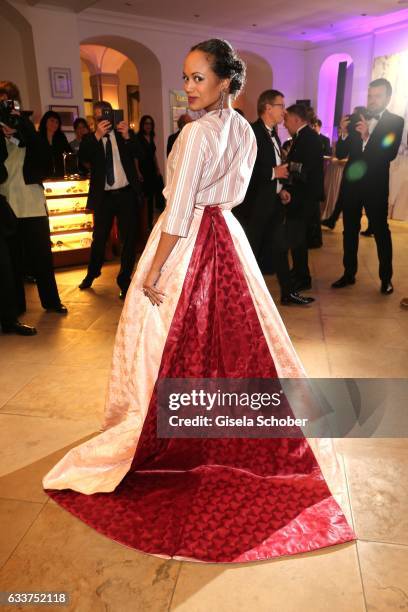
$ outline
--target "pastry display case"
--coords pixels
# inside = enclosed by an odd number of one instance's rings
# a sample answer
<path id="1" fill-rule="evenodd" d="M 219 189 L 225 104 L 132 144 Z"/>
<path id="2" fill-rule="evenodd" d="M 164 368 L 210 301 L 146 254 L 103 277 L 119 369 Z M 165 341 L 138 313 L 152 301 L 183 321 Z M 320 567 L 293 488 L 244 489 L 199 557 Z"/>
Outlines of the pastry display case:
<path id="1" fill-rule="evenodd" d="M 49 179 L 44 182 L 44 187 L 49 217 L 50 228 L 54 266 L 59 267 L 88 263 L 90 248 L 92 239 L 93 215 L 86 210 L 87 197 L 89 186 L 89 179 Z"/>

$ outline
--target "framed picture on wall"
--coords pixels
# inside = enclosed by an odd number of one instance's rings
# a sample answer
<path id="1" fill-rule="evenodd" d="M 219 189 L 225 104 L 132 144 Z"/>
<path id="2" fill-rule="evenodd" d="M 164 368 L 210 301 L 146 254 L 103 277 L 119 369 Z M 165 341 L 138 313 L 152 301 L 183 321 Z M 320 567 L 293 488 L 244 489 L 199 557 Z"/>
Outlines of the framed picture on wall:
<path id="1" fill-rule="evenodd" d="M 79 111 L 78 106 L 72 105 L 50 105 L 49 109 L 59 114 L 61 118 L 61 127 L 62 131 L 67 132 L 73 132 L 73 123 L 75 119 L 79 116 Z"/>
<path id="2" fill-rule="evenodd" d="M 73 98 L 72 85 L 72 81 L 71 72 L 70 68 L 64 68 L 50 67 L 49 69 L 51 89 L 51 93 L 52 97 L 57 98 Z"/>

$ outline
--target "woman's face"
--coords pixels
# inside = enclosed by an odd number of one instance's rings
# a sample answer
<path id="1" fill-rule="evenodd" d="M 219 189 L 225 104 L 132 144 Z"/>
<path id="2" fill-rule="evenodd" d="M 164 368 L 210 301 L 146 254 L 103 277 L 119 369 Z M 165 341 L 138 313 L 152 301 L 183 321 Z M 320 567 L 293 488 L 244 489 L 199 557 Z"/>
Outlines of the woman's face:
<path id="1" fill-rule="evenodd" d="M 84 136 L 89 133 L 88 125 L 87 127 L 84 123 L 79 123 L 75 131 L 76 136 L 79 141 L 82 140 L 83 136 Z"/>
<path id="2" fill-rule="evenodd" d="M 146 119 L 145 123 L 144 121 L 143 130 L 144 134 L 148 135 L 152 132 L 153 128 L 153 124 L 151 120 L 152 119 Z"/>
<path id="3" fill-rule="evenodd" d="M 57 119 L 53 117 L 49 117 L 47 120 L 46 124 L 46 128 L 48 132 L 53 133 L 55 133 L 57 130 L 59 126 L 59 123 Z"/>
<path id="4" fill-rule="evenodd" d="M 189 53 L 186 58 L 183 71 L 184 89 L 188 97 L 189 108 L 194 111 L 204 110 L 209 111 L 217 109 L 222 90 L 227 94 L 229 87 L 230 79 L 220 79 L 212 69 L 209 60 L 209 56 L 200 50 L 196 50 Z"/>

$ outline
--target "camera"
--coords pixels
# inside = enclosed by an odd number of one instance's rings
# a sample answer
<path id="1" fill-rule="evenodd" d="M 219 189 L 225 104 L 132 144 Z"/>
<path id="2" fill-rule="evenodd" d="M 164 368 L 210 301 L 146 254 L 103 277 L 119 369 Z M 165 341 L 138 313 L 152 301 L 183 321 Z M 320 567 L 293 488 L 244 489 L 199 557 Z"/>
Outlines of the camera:
<path id="1" fill-rule="evenodd" d="M 349 133 L 356 133 L 356 127 L 357 123 L 361 121 L 361 115 L 368 121 L 371 117 L 371 116 L 367 108 L 361 106 L 355 108 L 352 114 L 347 115 L 347 117 L 350 121 L 348 128 Z"/>
<path id="2" fill-rule="evenodd" d="M 20 104 L 18 100 L 7 99 L 0 101 L 0 123 L 2 123 L 13 129 L 17 129 L 19 125 L 20 121 L 20 116 L 12 114 L 12 110 L 20 111 Z"/>
<path id="3" fill-rule="evenodd" d="M 289 175 L 287 179 L 280 179 L 281 182 L 288 186 L 290 186 L 302 179 L 303 166 L 303 162 L 287 161 Z"/>

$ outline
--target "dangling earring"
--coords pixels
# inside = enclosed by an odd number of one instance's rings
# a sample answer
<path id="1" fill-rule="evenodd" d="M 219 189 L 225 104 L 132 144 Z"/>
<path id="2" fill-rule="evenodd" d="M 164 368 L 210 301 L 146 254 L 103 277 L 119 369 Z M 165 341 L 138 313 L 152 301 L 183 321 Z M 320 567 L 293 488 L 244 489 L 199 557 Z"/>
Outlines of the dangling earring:
<path id="1" fill-rule="evenodd" d="M 219 107 L 219 117 L 223 116 L 222 115 L 222 111 L 224 106 L 225 96 L 225 92 L 223 89 L 220 94 L 219 104 L 218 109 Z"/>

